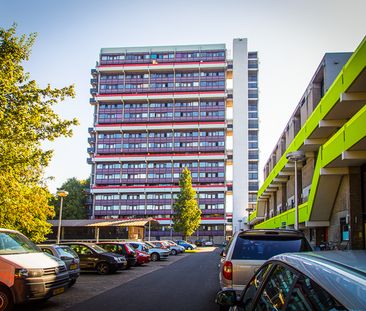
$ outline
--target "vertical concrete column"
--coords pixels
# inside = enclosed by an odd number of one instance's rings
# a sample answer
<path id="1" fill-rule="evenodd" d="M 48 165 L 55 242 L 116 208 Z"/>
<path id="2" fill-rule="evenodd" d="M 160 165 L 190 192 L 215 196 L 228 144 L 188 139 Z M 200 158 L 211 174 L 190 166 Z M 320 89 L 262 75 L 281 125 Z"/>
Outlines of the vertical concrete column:
<path id="1" fill-rule="evenodd" d="M 287 185 L 286 183 L 282 183 L 281 186 L 282 190 L 281 194 L 282 192 L 281 203 L 281 207 L 282 211 L 280 212 L 284 212 L 287 208 Z"/>
<path id="2" fill-rule="evenodd" d="M 349 248 L 354 249 L 364 249 L 363 224 L 363 220 L 362 197 L 362 189 L 361 172 L 360 168 L 355 168 L 350 169 L 349 182 L 350 196 L 349 200 L 350 204 L 349 215 L 350 237 L 350 243 Z"/>
<path id="3" fill-rule="evenodd" d="M 298 205 L 301 205 L 303 203 L 302 194 L 303 185 L 302 180 L 302 167 L 298 167 L 297 170 L 297 189 L 294 190 L 297 191 Z"/>
<path id="4" fill-rule="evenodd" d="M 240 230 L 240 225 L 245 215 L 245 211 L 248 206 L 248 60 L 247 39 L 234 39 L 233 44 L 233 218 L 232 222 L 233 228 L 233 232 Z"/>
<path id="5" fill-rule="evenodd" d="M 273 195 L 273 216 L 276 216 L 277 214 L 277 192 L 274 192 Z"/>

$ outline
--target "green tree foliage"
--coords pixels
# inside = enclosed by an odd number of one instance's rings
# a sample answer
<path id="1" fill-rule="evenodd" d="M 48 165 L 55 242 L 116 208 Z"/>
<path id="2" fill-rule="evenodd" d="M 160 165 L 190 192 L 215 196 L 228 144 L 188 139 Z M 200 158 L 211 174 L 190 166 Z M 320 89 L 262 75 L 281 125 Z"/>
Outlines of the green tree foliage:
<path id="1" fill-rule="evenodd" d="M 192 180 L 191 173 L 187 167 L 185 167 L 182 172 L 179 180 L 180 192 L 173 206 L 174 213 L 173 217 L 174 227 L 175 232 L 182 232 L 185 238 L 192 235 L 193 232 L 199 227 L 201 219 L 201 211 L 198 206 L 198 203 L 196 199 L 196 193 L 192 186 Z"/>
<path id="2" fill-rule="evenodd" d="M 52 150 L 42 150 L 41 145 L 42 141 L 52 141 L 61 136 L 72 136 L 71 126 L 78 124 L 77 120 L 62 120 L 53 110 L 53 106 L 68 97 L 74 97 L 74 87 L 70 86 L 60 89 L 53 88 L 49 85 L 44 88 L 39 87 L 35 81 L 30 79 L 30 75 L 24 71 L 23 62 L 29 60 L 32 46 L 36 38 L 36 34 L 16 36 L 16 24 L 7 29 L 0 28 L 0 173 L 0 226 L 20 230 L 36 242 L 44 240 L 44 236 L 50 232 L 50 225 L 45 221 L 54 216 L 54 209 L 48 204 L 50 195 L 44 182 L 44 169 L 48 164 L 52 156 Z"/>
<path id="3" fill-rule="evenodd" d="M 70 178 L 64 183 L 62 185 L 58 190 L 64 190 L 68 192 L 68 196 L 63 199 L 63 204 L 62 219 L 87 219 L 86 206 L 87 194 L 85 191 L 90 185 L 90 180 L 79 180 L 75 178 Z M 52 198 L 51 203 L 55 208 L 55 219 L 58 219 L 59 215 L 60 201 L 60 197 L 56 196 Z"/>

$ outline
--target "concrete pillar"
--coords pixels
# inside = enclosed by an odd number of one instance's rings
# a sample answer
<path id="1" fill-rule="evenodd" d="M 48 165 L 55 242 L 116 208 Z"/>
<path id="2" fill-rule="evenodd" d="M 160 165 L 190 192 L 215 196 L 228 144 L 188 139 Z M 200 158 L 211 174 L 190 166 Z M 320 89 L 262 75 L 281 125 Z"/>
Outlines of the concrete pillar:
<path id="1" fill-rule="evenodd" d="M 349 218 L 350 234 L 350 245 L 349 245 L 351 249 L 364 249 L 363 224 L 362 194 L 362 189 L 361 168 L 353 168 L 350 172 L 349 178 L 350 200 Z"/>

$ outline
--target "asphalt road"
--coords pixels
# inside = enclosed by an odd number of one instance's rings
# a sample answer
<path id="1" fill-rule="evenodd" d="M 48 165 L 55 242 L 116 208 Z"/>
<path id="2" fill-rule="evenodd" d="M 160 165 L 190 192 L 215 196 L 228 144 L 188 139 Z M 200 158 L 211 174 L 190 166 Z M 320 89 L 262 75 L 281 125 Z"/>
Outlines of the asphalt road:
<path id="1" fill-rule="evenodd" d="M 215 295 L 219 289 L 218 280 L 218 272 L 219 252 L 216 250 L 212 252 L 202 252 L 191 254 L 163 268 L 144 275 L 112 289 L 104 292 L 90 299 L 74 305 L 66 310 L 71 311 L 84 311 L 101 310 L 105 311 L 118 310 L 131 310 L 142 311 L 146 310 L 153 311 L 178 310 L 202 311 L 219 309 L 214 302 Z"/>

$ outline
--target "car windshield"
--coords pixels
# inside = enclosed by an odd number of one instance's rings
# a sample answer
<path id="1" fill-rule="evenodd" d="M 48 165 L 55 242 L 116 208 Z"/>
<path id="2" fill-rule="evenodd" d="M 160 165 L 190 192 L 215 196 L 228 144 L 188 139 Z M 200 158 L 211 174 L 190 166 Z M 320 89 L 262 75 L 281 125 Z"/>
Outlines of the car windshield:
<path id="1" fill-rule="evenodd" d="M 97 245 L 91 244 L 88 246 L 95 251 L 95 252 L 100 254 L 101 253 L 106 253 L 107 251 L 101 247 Z"/>
<path id="2" fill-rule="evenodd" d="M 266 260 L 278 254 L 290 252 L 311 251 L 311 247 L 304 238 L 299 237 L 279 236 L 247 236 L 238 236 L 236 244 L 233 252 L 232 259 L 262 260 Z"/>
<path id="3" fill-rule="evenodd" d="M 35 244 L 22 235 L 18 233 L 14 232 L 0 232 L 0 255 L 13 254 L 33 253 L 42 251 L 35 245 Z"/>
<path id="4" fill-rule="evenodd" d="M 60 257 L 64 256 L 63 257 L 77 258 L 78 256 L 75 251 L 73 251 L 70 247 L 64 246 L 59 246 L 61 247 L 57 247 L 56 249 L 57 253 L 61 256 Z"/>

